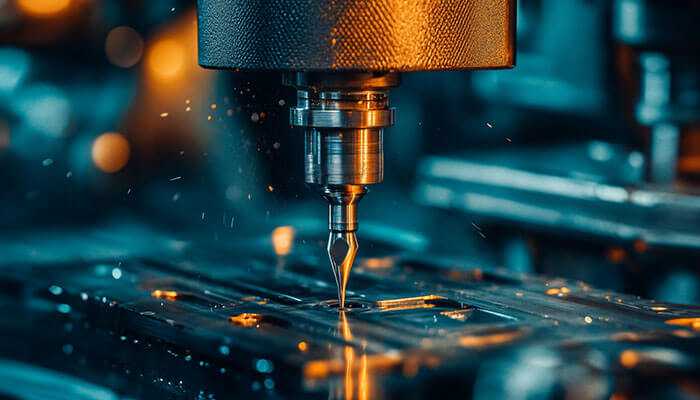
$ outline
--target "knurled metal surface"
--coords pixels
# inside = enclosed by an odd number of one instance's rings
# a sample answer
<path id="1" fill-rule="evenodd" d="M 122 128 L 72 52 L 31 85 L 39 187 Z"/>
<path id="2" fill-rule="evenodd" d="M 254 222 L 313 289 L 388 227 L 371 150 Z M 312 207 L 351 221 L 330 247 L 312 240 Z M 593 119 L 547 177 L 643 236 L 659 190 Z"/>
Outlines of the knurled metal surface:
<path id="1" fill-rule="evenodd" d="M 199 62 L 203 67 L 218 68 L 280 70 L 337 70 L 400 71 L 465 69 L 510 67 L 514 64 L 515 0 L 198 0 Z"/>

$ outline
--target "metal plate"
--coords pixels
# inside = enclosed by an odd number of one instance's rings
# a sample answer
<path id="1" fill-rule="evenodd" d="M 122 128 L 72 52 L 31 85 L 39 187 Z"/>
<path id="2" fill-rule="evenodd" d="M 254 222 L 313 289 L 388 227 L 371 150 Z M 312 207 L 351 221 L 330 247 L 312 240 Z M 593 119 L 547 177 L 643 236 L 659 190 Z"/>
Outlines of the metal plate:
<path id="1" fill-rule="evenodd" d="M 698 381 L 698 307 L 659 303 L 595 289 L 581 282 L 523 276 L 426 254 L 390 251 L 388 256 L 370 242 L 351 279 L 350 311 L 340 316 L 335 306 L 335 292 L 325 260 L 315 256 L 323 253 L 322 244 L 305 235 L 274 238 L 281 231 L 276 228 L 271 236 L 226 241 L 224 248 L 213 248 L 201 241 L 187 244 L 179 256 L 90 260 L 32 265 L 0 262 L 0 330 L 12 339 L 0 341 L 0 368 L 10 364 L 22 371 L 40 366 L 73 375 L 76 387 L 95 387 L 138 398 L 316 398 L 323 399 L 404 398 L 512 398 L 515 392 L 527 398 L 564 398 L 563 394 L 587 392 L 586 398 L 688 398 L 673 395 L 688 389 L 685 383 Z M 57 239 L 67 248 L 92 236 L 83 234 Z M 0 394 L 18 377 L 0 375 Z M 55 379 L 42 369 L 41 379 L 48 384 Z M 33 385 L 25 390 L 34 395 L 45 386 Z M 101 244 L 110 247 L 109 232 L 101 237 Z"/>
<path id="2" fill-rule="evenodd" d="M 203 67 L 218 68 L 278 70 L 392 70 L 396 71 L 441 70 L 511 67 L 514 63 L 515 0 L 309 0 L 198 0 L 199 62 Z"/>

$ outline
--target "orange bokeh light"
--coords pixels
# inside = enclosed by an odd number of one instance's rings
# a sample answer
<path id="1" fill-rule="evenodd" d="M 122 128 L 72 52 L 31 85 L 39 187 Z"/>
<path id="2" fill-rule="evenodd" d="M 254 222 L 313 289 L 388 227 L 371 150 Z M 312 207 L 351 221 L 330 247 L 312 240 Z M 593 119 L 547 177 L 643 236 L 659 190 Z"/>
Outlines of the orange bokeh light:
<path id="1" fill-rule="evenodd" d="M 295 229 L 290 226 L 281 226 L 274 229 L 272 233 L 272 242 L 273 248 L 275 252 L 278 256 L 283 256 L 287 255 L 291 252 L 293 245 L 295 234 Z"/>
<path id="2" fill-rule="evenodd" d="M 130 155 L 130 145 L 127 139 L 121 134 L 112 132 L 108 132 L 101 135 L 94 140 L 92 147 L 92 160 L 96 167 L 102 171 L 108 173 L 114 173 L 122 169 L 128 162 Z"/>
<path id="3" fill-rule="evenodd" d="M 66 10 L 71 4 L 71 0 L 16 0 L 17 8 L 22 12 L 28 15 L 38 17 L 55 15 Z"/>
<path id="4" fill-rule="evenodd" d="M 153 76 L 157 78 L 166 80 L 175 78 L 183 72 L 185 65 L 185 60 L 186 56 L 184 46 L 176 40 L 167 38 L 154 42 L 148 50 L 147 59 L 148 72 Z"/>
<path id="5" fill-rule="evenodd" d="M 621 353 L 619 358 L 620 364 L 624 367 L 630 369 L 636 367 L 640 360 L 640 357 L 638 353 L 634 351 L 630 350 L 626 350 Z"/>

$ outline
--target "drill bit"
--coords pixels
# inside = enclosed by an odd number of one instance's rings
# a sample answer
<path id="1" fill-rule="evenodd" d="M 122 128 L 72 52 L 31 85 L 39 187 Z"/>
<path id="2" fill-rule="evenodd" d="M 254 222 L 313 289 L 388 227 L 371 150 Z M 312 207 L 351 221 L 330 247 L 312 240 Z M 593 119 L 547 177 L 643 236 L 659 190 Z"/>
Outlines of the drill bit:
<path id="1" fill-rule="evenodd" d="M 339 310 L 345 310 L 346 289 L 351 269 L 359 247 L 357 241 L 356 235 L 354 231 L 339 231 L 331 230 L 329 236 L 327 250 L 329 258 L 338 289 Z"/>
<path id="2" fill-rule="evenodd" d="M 341 186 L 328 186 L 323 188 L 323 196 L 328 201 L 329 235 L 327 246 L 327 251 L 333 274 L 337 284 L 339 305 L 340 310 L 345 308 L 346 291 L 351 269 L 359 248 L 355 231 L 358 227 L 357 218 L 357 204 L 366 192 L 366 187 L 359 185 L 343 185 Z"/>

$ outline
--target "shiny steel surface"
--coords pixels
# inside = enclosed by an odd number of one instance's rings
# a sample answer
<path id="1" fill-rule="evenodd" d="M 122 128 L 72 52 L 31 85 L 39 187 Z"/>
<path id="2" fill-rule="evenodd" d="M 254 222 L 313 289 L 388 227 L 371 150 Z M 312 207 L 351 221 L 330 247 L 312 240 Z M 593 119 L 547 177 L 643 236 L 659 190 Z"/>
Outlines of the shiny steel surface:
<path id="1" fill-rule="evenodd" d="M 199 62 L 202 66 L 213 68 L 282 70 L 310 71 L 315 70 L 391 70 L 396 71 L 443 70 L 510 67 L 514 64 L 515 0 L 228 0 L 198 0 Z"/>
<path id="2" fill-rule="evenodd" d="M 292 125 L 299 126 L 310 126 L 320 128 L 332 128 L 336 127 L 357 128 L 376 128 L 390 126 L 394 124 L 395 116 L 395 109 L 375 110 L 368 110 L 363 112 L 359 112 L 350 110 L 311 110 L 300 108 L 292 108 L 290 111 L 290 121 Z"/>
<path id="3" fill-rule="evenodd" d="M 350 274 L 352 268 L 359 248 L 355 231 L 332 230 L 329 234 L 327 246 L 327 251 L 336 282 L 338 290 L 339 310 L 345 310 L 346 306 L 346 292 Z"/>
<path id="4" fill-rule="evenodd" d="M 383 179 L 383 129 L 326 130 L 312 129 L 305 133 L 305 147 L 306 151 L 305 166 L 305 179 L 307 183 L 322 185 L 364 185 L 380 183 Z"/>
<path id="5" fill-rule="evenodd" d="M 322 187 L 322 195 L 329 204 L 329 222 L 328 229 L 334 231 L 356 231 L 358 227 L 357 216 L 357 205 L 367 191 L 365 185 L 346 185 L 342 186 L 332 185 Z"/>

